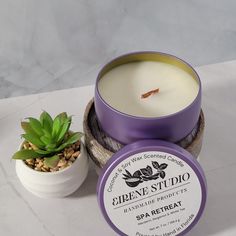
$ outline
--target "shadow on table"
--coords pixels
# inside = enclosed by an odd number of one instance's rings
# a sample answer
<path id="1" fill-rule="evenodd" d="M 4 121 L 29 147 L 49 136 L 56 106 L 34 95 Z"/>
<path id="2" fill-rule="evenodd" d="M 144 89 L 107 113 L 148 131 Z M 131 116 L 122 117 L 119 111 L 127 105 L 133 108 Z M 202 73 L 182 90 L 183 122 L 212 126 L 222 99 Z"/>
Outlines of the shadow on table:
<path id="1" fill-rule="evenodd" d="M 206 207 L 205 212 L 202 218 L 197 226 L 187 235 L 192 236 L 196 236 L 200 235 L 204 236 L 211 235 L 234 235 L 229 233 L 228 233 L 232 228 L 236 228 L 236 206 L 235 202 L 236 196 L 236 186 L 234 182 L 236 178 L 236 165 L 228 168 L 222 169 L 208 173 L 207 175 L 209 191 L 208 192 L 208 198 Z M 236 235 L 236 233 L 233 234 Z"/>
<path id="2" fill-rule="evenodd" d="M 230 83 L 226 83 L 222 77 L 222 83 L 217 84 L 203 90 L 203 109 L 205 113 L 206 123 L 206 128 L 204 138 L 204 143 L 200 162 L 205 170 L 208 184 L 208 198 L 206 208 L 204 214 L 199 223 L 188 235 L 191 236 L 226 235 L 236 235 L 236 186 L 235 182 L 236 178 L 236 161 L 235 152 L 236 144 L 235 139 L 236 127 L 235 123 L 236 119 L 236 105 L 235 107 L 236 95 L 235 91 L 236 85 L 236 81 L 230 81 Z M 235 232 L 229 233 L 233 228 Z"/>

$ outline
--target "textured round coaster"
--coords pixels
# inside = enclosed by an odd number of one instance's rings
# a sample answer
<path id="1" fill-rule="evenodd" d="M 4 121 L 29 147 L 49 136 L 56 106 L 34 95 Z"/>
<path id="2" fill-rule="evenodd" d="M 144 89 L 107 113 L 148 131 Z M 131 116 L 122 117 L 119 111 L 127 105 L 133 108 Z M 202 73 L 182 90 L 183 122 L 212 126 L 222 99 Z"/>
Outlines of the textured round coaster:
<path id="1" fill-rule="evenodd" d="M 88 104 L 85 111 L 84 116 L 83 126 L 85 135 L 85 143 L 89 154 L 91 158 L 98 167 L 102 168 L 111 157 L 115 153 L 123 147 L 124 145 L 120 143 L 108 136 L 103 131 L 100 126 L 95 112 L 94 103 L 93 98 Z M 204 129 L 205 123 L 203 111 L 202 110 L 197 124 L 190 134 L 180 141 L 175 143 L 185 149 L 189 152 L 196 158 L 197 158 L 201 150 Z"/>

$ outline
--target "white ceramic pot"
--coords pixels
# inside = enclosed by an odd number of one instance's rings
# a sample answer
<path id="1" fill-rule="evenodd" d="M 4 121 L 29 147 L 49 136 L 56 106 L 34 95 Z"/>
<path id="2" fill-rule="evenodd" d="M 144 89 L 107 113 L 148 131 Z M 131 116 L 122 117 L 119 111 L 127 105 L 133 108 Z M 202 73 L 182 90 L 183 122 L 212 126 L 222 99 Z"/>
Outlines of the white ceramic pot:
<path id="1" fill-rule="evenodd" d="M 34 194 L 40 197 L 47 198 L 55 198 L 64 197 L 69 195 L 76 191 L 81 185 L 87 177 L 89 165 L 88 156 L 85 147 L 81 141 L 81 147 L 80 154 L 71 166 L 59 171 L 53 172 L 44 172 L 36 171 L 27 166 L 22 160 L 16 160 L 16 173 L 24 187 L 29 191 Z"/>

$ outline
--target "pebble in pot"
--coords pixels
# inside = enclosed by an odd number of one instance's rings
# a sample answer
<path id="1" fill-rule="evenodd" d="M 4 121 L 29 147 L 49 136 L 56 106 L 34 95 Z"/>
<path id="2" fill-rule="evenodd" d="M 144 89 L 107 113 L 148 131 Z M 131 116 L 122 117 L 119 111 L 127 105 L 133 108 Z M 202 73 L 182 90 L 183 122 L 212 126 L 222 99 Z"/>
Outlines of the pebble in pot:
<path id="1" fill-rule="evenodd" d="M 25 133 L 21 136 L 25 139 L 20 146 L 20 150 L 15 153 L 12 158 L 17 160 L 16 163 L 16 172 L 21 182 L 26 189 L 32 193 L 40 197 L 50 198 L 53 197 L 64 197 L 76 191 L 84 181 L 88 172 L 88 159 L 87 154 L 81 139 L 83 134 L 79 132 L 73 132 L 69 130 L 72 118 L 64 112 L 59 114 L 53 119 L 45 110 L 40 116 L 39 120 L 31 117 L 26 121 L 20 123 Z"/>

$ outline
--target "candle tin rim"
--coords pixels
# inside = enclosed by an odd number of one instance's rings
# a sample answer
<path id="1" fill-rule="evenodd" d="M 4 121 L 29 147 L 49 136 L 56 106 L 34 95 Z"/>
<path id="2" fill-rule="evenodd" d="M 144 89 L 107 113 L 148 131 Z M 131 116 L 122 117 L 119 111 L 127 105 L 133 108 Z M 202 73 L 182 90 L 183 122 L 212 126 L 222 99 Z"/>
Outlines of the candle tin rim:
<path id="1" fill-rule="evenodd" d="M 194 68 L 188 63 L 182 59 L 178 57 L 171 54 L 161 52 L 153 51 L 136 51 L 138 52 L 127 53 L 119 56 L 113 59 L 104 65 L 101 70 L 100 70 L 96 79 L 95 87 L 95 91 L 101 101 L 108 107 L 116 113 L 125 117 L 129 117 L 133 119 L 140 120 L 160 120 L 176 116 L 177 115 L 184 112 L 188 109 L 196 102 L 197 102 L 202 92 L 202 87 L 200 78 L 198 74 Z M 135 116 L 135 115 L 128 114 L 118 110 L 110 105 L 104 100 L 99 91 L 98 86 L 99 81 L 102 77 L 105 74 L 113 68 L 117 67 L 113 66 L 104 73 L 105 70 L 111 65 L 124 58 L 135 55 L 140 56 L 148 54 L 161 56 L 165 56 L 181 63 L 183 65 L 190 69 L 189 71 L 192 71 L 191 75 L 197 80 L 199 87 L 197 95 L 193 101 L 187 106 L 180 110 L 174 113 L 167 115 L 152 117 Z M 118 66 L 129 63 L 134 62 L 138 62 L 134 60 L 131 60 L 124 63 L 120 63 Z M 153 60 L 145 60 L 148 61 L 155 61 Z M 139 61 L 145 61 L 141 59 L 140 59 Z"/>
<path id="2" fill-rule="evenodd" d="M 177 236 L 180 236 L 184 235 L 188 232 L 195 226 L 200 219 L 204 211 L 206 203 L 207 197 L 207 183 L 205 175 L 203 170 L 201 166 L 195 158 L 189 152 L 175 144 L 166 141 L 155 139 L 156 140 L 152 139 L 148 140 L 140 140 L 129 144 L 125 146 L 113 155 L 108 161 L 101 171 L 97 184 L 97 198 L 99 206 L 104 217 L 106 221 L 115 232 L 122 236 L 127 236 L 126 234 L 116 227 L 116 226 L 111 220 L 105 209 L 104 200 L 103 196 L 106 182 L 110 174 L 118 164 L 130 156 L 136 154 L 140 152 L 151 151 L 163 151 L 176 156 L 188 164 L 193 170 L 197 176 L 201 187 L 201 191 L 202 195 L 201 202 L 198 212 L 192 223 Z"/>

